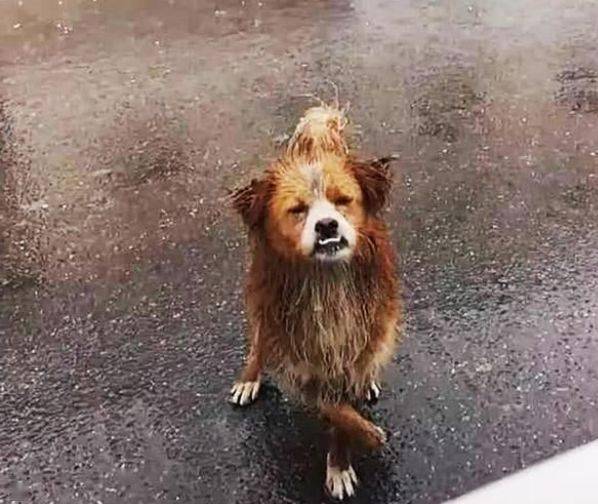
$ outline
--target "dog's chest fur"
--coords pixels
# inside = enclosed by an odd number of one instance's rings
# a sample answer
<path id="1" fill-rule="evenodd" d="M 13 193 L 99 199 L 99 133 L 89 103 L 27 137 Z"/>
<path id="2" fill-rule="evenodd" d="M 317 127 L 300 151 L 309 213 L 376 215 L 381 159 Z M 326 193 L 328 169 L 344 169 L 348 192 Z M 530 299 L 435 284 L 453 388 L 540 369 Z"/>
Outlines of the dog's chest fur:
<path id="1" fill-rule="evenodd" d="M 368 360 L 363 358 L 368 350 L 379 297 L 376 284 L 370 275 L 347 266 L 332 268 L 315 268 L 305 271 L 281 273 L 270 285 L 273 302 L 268 311 L 266 323 L 271 327 L 276 327 L 276 352 L 272 352 L 273 360 L 271 364 L 275 373 L 295 389 L 313 388 L 315 396 L 327 396 L 357 393 L 371 377 L 373 370 L 368 367 Z"/>

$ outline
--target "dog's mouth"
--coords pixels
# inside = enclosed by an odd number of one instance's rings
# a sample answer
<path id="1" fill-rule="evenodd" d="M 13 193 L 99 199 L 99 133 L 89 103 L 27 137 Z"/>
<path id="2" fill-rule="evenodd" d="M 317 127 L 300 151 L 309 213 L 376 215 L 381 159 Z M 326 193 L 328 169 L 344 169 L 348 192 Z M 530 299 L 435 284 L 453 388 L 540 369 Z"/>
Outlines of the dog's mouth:
<path id="1" fill-rule="evenodd" d="M 348 248 L 348 243 L 347 239 L 343 236 L 335 236 L 337 237 L 324 238 L 320 238 L 316 241 L 314 249 L 314 255 L 326 258 L 332 258 L 338 254 L 342 250 Z"/>

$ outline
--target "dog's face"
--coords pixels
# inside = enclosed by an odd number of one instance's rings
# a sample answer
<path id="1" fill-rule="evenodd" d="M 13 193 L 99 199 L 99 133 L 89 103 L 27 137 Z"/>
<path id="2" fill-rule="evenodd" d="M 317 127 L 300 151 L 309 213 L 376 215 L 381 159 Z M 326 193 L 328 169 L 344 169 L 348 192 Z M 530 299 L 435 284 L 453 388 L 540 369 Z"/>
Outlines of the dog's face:
<path id="1" fill-rule="evenodd" d="M 284 166 L 278 170 L 273 194 L 269 206 L 267 227 L 272 246 L 287 256 L 292 254 L 324 261 L 333 261 L 347 259 L 352 255 L 357 242 L 358 231 L 363 222 L 364 214 L 362 195 L 358 182 L 350 172 L 344 168 L 339 159 L 326 159 L 321 162 L 296 166 Z"/>
<path id="2" fill-rule="evenodd" d="M 390 186 L 388 159 L 362 163 L 335 156 L 327 156 L 317 162 L 300 164 L 280 163 L 268 172 L 266 178 L 236 192 L 233 196 L 234 205 L 252 230 L 263 230 L 270 247 L 286 258 L 329 262 L 350 260 L 359 244 L 368 219 L 375 216 L 385 203 Z"/>

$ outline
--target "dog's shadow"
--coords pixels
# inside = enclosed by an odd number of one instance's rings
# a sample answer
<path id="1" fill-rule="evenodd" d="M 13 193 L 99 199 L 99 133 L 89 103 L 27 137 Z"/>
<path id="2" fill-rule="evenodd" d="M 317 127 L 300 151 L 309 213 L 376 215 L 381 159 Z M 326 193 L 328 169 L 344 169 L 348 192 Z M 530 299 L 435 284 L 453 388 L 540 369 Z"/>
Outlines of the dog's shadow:
<path id="1" fill-rule="evenodd" d="M 253 421 L 247 426 L 251 433 L 245 448 L 247 457 L 260 466 L 254 469 L 260 476 L 263 487 L 258 491 L 260 503 L 330 503 L 337 502 L 326 494 L 324 486 L 326 466 L 325 462 L 327 441 L 323 425 L 317 418 L 307 413 L 298 405 L 289 400 L 271 384 L 264 384 L 260 399 L 252 408 Z M 375 454 L 356 457 L 354 463 L 360 482 L 356 496 L 343 502 L 368 503 L 387 503 L 393 500 L 394 492 L 391 483 L 392 465 L 389 448 Z"/>

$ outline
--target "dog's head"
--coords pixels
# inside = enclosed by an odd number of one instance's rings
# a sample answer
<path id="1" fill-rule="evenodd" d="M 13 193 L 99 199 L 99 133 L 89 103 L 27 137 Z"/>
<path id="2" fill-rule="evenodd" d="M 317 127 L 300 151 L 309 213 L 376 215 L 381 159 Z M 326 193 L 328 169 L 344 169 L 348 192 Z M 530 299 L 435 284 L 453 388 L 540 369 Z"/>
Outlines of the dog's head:
<path id="1" fill-rule="evenodd" d="M 261 180 L 256 180 L 233 194 L 233 205 L 252 232 L 263 236 L 270 248 L 288 260 L 307 260 L 333 262 L 349 260 L 363 242 L 368 223 L 377 218 L 387 199 L 391 183 L 389 164 L 392 158 L 386 158 L 365 162 L 356 161 L 343 155 L 329 153 L 311 161 L 283 160 L 272 167 Z"/>

